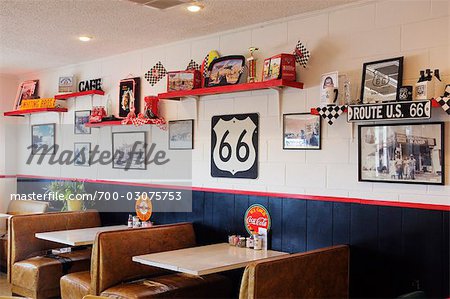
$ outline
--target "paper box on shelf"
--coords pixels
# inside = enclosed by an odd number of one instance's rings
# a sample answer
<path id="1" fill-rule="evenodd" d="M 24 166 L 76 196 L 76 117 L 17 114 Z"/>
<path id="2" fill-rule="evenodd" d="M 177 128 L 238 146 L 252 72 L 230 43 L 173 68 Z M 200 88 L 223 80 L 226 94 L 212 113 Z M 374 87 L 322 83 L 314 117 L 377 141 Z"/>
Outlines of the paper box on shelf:
<path id="1" fill-rule="evenodd" d="M 290 54 L 279 54 L 272 57 L 265 59 L 263 67 L 263 81 L 265 81 L 277 79 L 281 79 L 291 81 L 296 81 L 296 76 L 295 59 L 294 55 Z"/>
<path id="2" fill-rule="evenodd" d="M 187 70 L 185 71 L 174 71 L 168 72 L 167 90 L 168 92 L 175 91 L 190 90 L 201 87 L 201 75 L 200 71 L 196 70 Z"/>

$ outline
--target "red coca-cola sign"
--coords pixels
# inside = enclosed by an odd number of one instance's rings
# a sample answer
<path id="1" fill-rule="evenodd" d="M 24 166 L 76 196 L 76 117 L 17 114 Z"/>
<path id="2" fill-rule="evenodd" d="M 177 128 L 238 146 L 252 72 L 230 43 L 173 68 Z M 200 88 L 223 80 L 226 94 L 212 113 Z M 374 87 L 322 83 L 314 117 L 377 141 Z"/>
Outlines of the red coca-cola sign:
<path id="1" fill-rule="evenodd" d="M 244 222 L 246 229 L 249 233 L 254 232 L 258 233 L 258 228 L 264 228 L 269 230 L 271 225 L 271 221 L 270 216 L 268 210 L 264 206 L 257 204 L 252 204 L 247 210 L 244 216 Z"/>

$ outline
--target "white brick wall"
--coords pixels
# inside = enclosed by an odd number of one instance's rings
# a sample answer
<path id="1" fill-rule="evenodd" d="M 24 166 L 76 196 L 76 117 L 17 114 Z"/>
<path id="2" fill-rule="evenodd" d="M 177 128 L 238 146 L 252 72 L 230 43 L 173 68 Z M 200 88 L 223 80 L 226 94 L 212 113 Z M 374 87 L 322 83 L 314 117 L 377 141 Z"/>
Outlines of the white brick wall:
<path id="1" fill-rule="evenodd" d="M 58 75 L 74 73 L 83 78 L 103 76 L 106 90 L 114 101 L 118 96 L 118 81 L 130 74 L 142 77 L 156 61 L 161 61 L 169 70 L 184 69 L 191 58 L 200 63 L 209 50 L 216 49 L 223 55 L 238 54 L 248 55 L 247 50 L 249 46 L 261 47 L 256 55 L 259 59 L 258 74 L 260 74 L 262 60 L 268 56 L 283 52 L 291 52 L 298 38 L 304 41 L 313 54 L 308 69 L 299 68 L 299 80 L 305 83 L 305 90 L 286 90 L 283 94 L 283 113 L 306 112 L 319 103 L 319 80 L 322 73 L 337 70 L 348 74 L 353 85 L 352 92 L 354 97 L 358 93 L 363 62 L 403 55 L 405 59 L 404 75 L 406 83 L 413 83 L 417 79 L 419 70 L 427 67 L 439 68 L 446 82 L 450 82 L 449 24 L 450 6 L 447 0 L 394 0 L 369 2 L 256 26 L 155 48 L 141 50 L 84 64 L 27 76 L 40 79 L 41 96 L 52 96 L 56 90 Z M 357 182 L 357 140 L 352 138 L 352 127 L 342 118 L 331 127 L 323 123 L 321 151 L 283 151 L 278 106 L 275 91 L 268 90 L 234 94 L 203 97 L 199 103 L 199 118 L 195 126 L 195 148 L 192 153 L 193 165 L 193 185 L 203 187 L 250 190 L 313 195 L 336 196 L 450 205 L 450 190 L 448 186 L 418 186 Z M 213 115 L 257 111 L 260 115 L 260 157 L 259 178 L 255 180 L 218 179 L 210 177 L 210 122 Z M 160 105 L 166 119 L 196 118 L 195 103 L 192 99 L 177 103 L 168 101 Z M 165 80 L 152 87 L 142 78 L 143 96 L 165 91 Z M 99 169 L 91 169 L 90 173 L 70 172 L 75 176 L 89 176 L 101 178 Z M 21 165 L 20 173 L 43 174 L 42 170 Z M 450 161 L 450 142 L 448 137 L 446 141 L 447 177 Z M 450 117 L 434 109 L 435 119 L 448 121 Z M 46 169 L 45 174 L 56 174 L 64 172 L 52 168 Z M 77 109 L 86 104 L 76 102 Z M 101 134 L 110 134 L 107 128 Z M 33 121 L 43 121 L 42 117 Z"/>

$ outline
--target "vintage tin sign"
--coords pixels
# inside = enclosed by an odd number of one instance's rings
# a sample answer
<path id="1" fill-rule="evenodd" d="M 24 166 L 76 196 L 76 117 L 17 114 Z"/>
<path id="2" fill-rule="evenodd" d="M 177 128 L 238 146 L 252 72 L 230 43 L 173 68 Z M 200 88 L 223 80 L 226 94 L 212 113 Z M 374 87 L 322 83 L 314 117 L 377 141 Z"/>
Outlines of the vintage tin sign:
<path id="1" fill-rule="evenodd" d="M 258 233 L 258 228 L 263 228 L 269 230 L 271 225 L 271 221 L 270 216 L 268 210 L 263 206 L 258 204 L 254 204 L 249 207 L 245 213 L 244 218 L 244 224 L 246 229 L 248 233 L 254 232 Z"/>

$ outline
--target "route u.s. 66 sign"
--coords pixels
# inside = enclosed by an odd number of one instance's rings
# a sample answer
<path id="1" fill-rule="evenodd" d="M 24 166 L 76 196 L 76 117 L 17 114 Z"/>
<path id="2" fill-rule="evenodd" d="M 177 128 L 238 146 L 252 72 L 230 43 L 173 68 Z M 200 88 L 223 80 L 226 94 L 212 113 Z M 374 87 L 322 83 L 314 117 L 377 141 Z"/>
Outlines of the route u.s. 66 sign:
<path id="1" fill-rule="evenodd" d="M 377 104 L 348 105 L 348 122 L 358 122 L 380 120 L 394 120 L 398 119 L 402 120 L 423 119 L 429 119 L 431 116 L 431 103 L 428 99 L 424 101 L 415 101 L 393 102 Z"/>
<path id="2" fill-rule="evenodd" d="M 258 177 L 258 136 L 259 116 L 256 112 L 252 114 L 241 114 L 216 116 L 212 117 L 211 146 L 211 173 L 212 177 L 242 178 L 255 179 Z"/>

